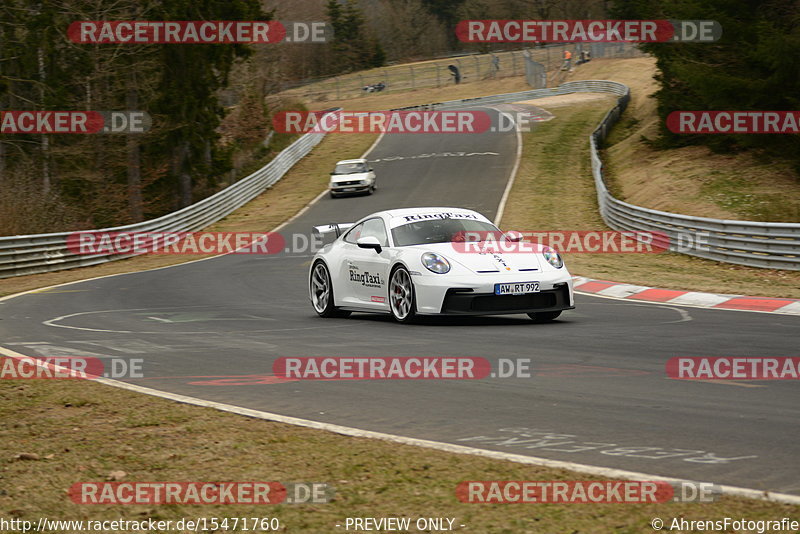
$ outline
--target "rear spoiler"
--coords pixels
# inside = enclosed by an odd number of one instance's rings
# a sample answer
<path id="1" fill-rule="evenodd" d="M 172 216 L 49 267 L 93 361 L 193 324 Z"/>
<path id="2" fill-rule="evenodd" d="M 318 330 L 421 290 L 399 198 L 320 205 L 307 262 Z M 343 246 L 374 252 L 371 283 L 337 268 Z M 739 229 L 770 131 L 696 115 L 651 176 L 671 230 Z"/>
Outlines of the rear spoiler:
<path id="1" fill-rule="evenodd" d="M 312 229 L 315 235 L 323 236 L 334 232 L 337 238 L 341 235 L 342 232 L 352 227 L 355 223 L 333 223 L 326 225 L 316 226 Z"/>

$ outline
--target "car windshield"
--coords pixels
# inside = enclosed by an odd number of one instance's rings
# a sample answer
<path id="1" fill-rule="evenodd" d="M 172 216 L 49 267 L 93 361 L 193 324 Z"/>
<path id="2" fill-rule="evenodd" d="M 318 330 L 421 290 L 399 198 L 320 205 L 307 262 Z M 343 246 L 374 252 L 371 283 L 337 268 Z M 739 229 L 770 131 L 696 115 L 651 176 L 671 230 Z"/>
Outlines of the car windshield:
<path id="1" fill-rule="evenodd" d="M 366 163 L 349 163 L 337 164 L 333 173 L 337 175 L 342 175 L 360 173 L 367 172 L 368 169 Z"/>
<path id="2" fill-rule="evenodd" d="M 434 243 L 444 243 L 464 240 L 469 237 L 467 233 L 480 233 L 479 235 L 484 236 L 488 234 L 498 235 L 502 232 L 491 223 L 470 219 L 457 219 L 449 218 L 445 219 L 428 220 L 412 222 L 394 228 L 391 230 L 395 246 L 405 246 Z"/>

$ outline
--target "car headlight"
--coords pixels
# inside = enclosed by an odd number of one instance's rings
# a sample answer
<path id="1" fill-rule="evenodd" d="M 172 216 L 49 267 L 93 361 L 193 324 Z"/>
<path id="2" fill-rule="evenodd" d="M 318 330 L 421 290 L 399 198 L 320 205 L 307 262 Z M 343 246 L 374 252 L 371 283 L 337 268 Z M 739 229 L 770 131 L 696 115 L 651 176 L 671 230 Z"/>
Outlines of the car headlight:
<path id="1" fill-rule="evenodd" d="M 564 264 L 563 260 L 556 250 L 548 247 L 545 247 L 542 253 L 546 261 L 551 265 L 556 268 L 562 268 Z"/>
<path id="2" fill-rule="evenodd" d="M 430 271 L 437 274 L 444 274 L 450 271 L 451 266 L 445 258 L 435 253 L 427 252 L 422 255 L 421 260 L 424 266 Z"/>

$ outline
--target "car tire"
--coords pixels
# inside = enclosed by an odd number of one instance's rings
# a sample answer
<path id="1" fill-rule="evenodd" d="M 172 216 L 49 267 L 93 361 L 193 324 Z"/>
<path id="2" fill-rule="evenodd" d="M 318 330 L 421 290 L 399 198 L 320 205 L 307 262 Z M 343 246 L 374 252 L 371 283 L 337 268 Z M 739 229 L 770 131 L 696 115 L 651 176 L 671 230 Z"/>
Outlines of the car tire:
<path id="1" fill-rule="evenodd" d="M 334 297 L 332 280 L 327 265 L 322 261 L 317 261 L 311 271 L 309 282 L 312 304 L 313 307 L 319 316 L 326 318 L 335 317 L 345 317 L 349 316 L 351 312 L 342 310 L 334 305 Z"/>
<path id="2" fill-rule="evenodd" d="M 526 314 L 532 319 L 534 323 L 547 323 L 553 321 L 561 315 L 562 311 L 557 311 L 553 312 L 548 312 L 530 313 Z"/>
<path id="3" fill-rule="evenodd" d="M 333 198 L 338 198 L 339 195 L 336 194 L 332 191 L 330 191 L 330 197 Z"/>
<path id="4" fill-rule="evenodd" d="M 404 266 L 401 265 L 394 268 L 389 276 L 388 291 L 389 306 L 391 315 L 396 322 L 403 323 L 412 323 L 417 319 L 416 306 L 416 295 L 413 282 L 408 271 Z"/>

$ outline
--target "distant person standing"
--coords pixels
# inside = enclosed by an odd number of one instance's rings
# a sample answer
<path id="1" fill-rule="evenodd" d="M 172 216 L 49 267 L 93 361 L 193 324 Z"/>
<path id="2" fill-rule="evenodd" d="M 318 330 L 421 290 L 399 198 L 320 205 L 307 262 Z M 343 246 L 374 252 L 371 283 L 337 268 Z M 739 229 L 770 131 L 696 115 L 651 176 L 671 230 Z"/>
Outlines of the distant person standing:
<path id="1" fill-rule="evenodd" d="M 459 84 L 460 83 L 462 78 L 461 75 L 459 68 L 455 65 L 450 64 L 447 68 L 449 69 L 450 73 L 453 78 L 455 84 Z"/>
<path id="2" fill-rule="evenodd" d="M 498 56 L 496 55 L 492 55 L 492 64 L 494 69 L 494 73 L 498 72 L 500 68 L 500 60 Z"/>
<path id="3" fill-rule="evenodd" d="M 564 51 L 563 58 L 564 62 L 562 66 L 562 71 L 568 70 L 571 68 L 571 64 L 572 54 L 570 51 L 565 49 Z"/>

